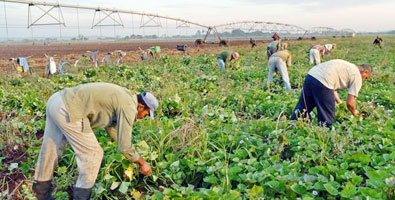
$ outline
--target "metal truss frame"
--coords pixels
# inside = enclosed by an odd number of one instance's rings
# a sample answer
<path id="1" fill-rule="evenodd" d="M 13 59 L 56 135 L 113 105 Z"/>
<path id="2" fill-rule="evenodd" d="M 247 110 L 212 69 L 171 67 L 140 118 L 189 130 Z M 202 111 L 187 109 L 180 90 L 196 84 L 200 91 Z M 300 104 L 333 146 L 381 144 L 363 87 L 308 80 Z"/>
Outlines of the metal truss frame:
<path id="1" fill-rule="evenodd" d="M 140 27 L 141 28 L 147 28 L 162 27 L 161 18 L 158 16 L 142 15 L 141 14 Z M 148 18 L 146 21 L 145 18 Z"/>
<path id="2" fill-rule="evenodd" d="M 222 28 L 226 30 L 236 30 L 238 29 L 244 31 L 248 33 L 259 31 L 264 32 L 274 32 L 294 34 L 299 33 L 304 33 L 307 31 L 303 28 L 295 25 L 280 23 L 273 22 L 257 21 L 239 21 L 241 22 L 236 22 L 224 24 L 217 25 L 214 27 L 221 28 Z"/>
<path id="3" fill-rule="evenodd" d="M 37 5 L 32 2 L 31 1 L 28 5 L 28 24 L 27 28 L 29 28 L 33 26 L 37 26 L 54 25 L 63 25 L 65 28 L 66 26 L 65 22 L 61 8 L 59 5 L 54 5 L 50 7 L 50 8 L 46 10 L 41 7 L 39 6 L 41 5 Z M 43 13 L 43 14 L 33 21 L 33 19 L 31 15 L 32 11 L 31 10 L 32 5 L 40 9 Z M 48 16 L 50 17 L 56 21 L 56 23 L 38 23 L 43 17 Z M 59 17 L 57 17 L 53 16 L 50 12 L 56 8 L 58 8 L 58 11 Z"/>
<path id="4" fill-rule="evenodd" d="M 92 29 L 96 27 L 105 26 L 119 26 L 124 27 L 124 25 L 122 19 L 117 11 L 108 11 L 97 9 L 96 8 L 94 15 L 91 28 Z M 102 13 L 105 15 L 104 17 L 100 19 L 100 14 L 98 20 L 95 24 L 96 15 L 99 11 L 99 14 Z M 107 19 L 111 19 L 114 23 L 115 24 L 106 24 L 102 23 Z M 114 18 L 113 15 L 116 15 Z M 117 18 L 118 16 L 118 20 Z"/>

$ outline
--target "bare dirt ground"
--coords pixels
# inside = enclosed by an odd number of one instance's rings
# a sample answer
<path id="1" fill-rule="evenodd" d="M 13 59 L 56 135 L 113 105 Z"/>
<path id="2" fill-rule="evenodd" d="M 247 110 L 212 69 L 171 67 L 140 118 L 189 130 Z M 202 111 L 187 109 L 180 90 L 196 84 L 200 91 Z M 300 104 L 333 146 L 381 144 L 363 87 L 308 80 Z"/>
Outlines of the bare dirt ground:
<path id="1" fill-rule="evenodd" d="M 145 49 L 154 46 L 160 46 L 162 50 L 160 56 L 165 54 L 170 56 L 181 55 L 185 53 L 176 50 L 177 45 L 185 44 L 188 45 L 187 52 L 190 55 L 197 55 L 205 53 L 217 53 L 221 51 L 221 47 L 217 44 L 206 44 L 202 47 L 195 47 L 193 42 L 173 42 L 175 41 L 168 42 L 164 41 L 154 42 L 117 42 L 99 41 L 69 42 L 64 42 L 49 43 L 50 45 L 44 45 L 44 42 L 24 43 L 13 43 L 6 45 L 7 44 L 0 45 L 0 74 L 9 73 L 12 68 L 12 63 L 8 60 L 11 58 L 32 56 L 28 61 L 30 66 L 38 73 L 43 72 L 49 60 L 44 55 L 54 56 L 54 55 L 62 57 L 62 61 L 68 61 L 72 64 L 84 54 L 88 51 L 99 51 L 98 56 L 98 60 L 101 61 L 101 58 L 109 52 L 112 52 L 116 50 L 121 50 L 126 52 L 126 56 L 122 59 L 122 63 L 127 63 L 136 62 L 140 60 L 141 51 L 138 48 Z M 231 47 L 245 45 L 249 45 L 249 41 L 231 41 Z M 112 56 L 111 59 L 115 60 L 117 56 Z"/>

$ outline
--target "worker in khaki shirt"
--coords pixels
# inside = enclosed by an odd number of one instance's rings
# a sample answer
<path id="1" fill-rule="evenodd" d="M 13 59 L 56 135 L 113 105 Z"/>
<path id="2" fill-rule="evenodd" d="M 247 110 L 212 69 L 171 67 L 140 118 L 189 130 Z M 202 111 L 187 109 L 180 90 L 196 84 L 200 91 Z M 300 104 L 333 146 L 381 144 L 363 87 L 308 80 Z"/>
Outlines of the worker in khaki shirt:
<path id="1" fill-rule="evenodd" d="M 269 71 L 268 73 L 267 88 L 270 89 L 270 83 L 273 79 L 273 74 L 276 70 L 277 71 L 279 72 L 283 80 L 285 89 L 287 90 L 291 90 L 291 87 L 288 74 L 287 68 L 288 68 L 292 66 L 291 59 L 291 55 L 289 51 L 287 50 L 282 50 L 284 51 L 279 51 L 273 54 L 270 58 L 268 62 L 268 67 Z"/>
<path id="2" fill-rule="evenodd" d="M 65 149 L 66 141 L 70 144 L 76 156 L 79 174 L 74 190 L 74 199 L 79 200 L 85 200 L 90 198 L 91 191 L 98 174 L 103 156 L 103 151 L 92 130 L 96 128 L 105 128 L 110 137 L 114 140 L 118 142 L 118 148 L 123 155 L 129 160 L 136 163 L 140 166 L 140 172 L 145 175 L 149 175 L 152 171 L 150 166 L 137 152 L 131 141 L 132 138 L 131 133 L 133 124 L 135 119 L 141 119 L 149 115 L 153 118 L 154 114 L 154 110 L 158 107 L 158 100 L 150 93 L 143 93 L 136 95 L 132 95 L 128 89 L 109 83 L 88 83 L 71 88 L 67 88 L 52 95 L 48 101 L 46 107 L 46 125 L 41 149 L 37 163 L 35 173 L 35 181 L 33 188 L 36 195 L 39 200 L 46 200 L 53 199 L 51 195 L 52 189 L 51 179 L 58 160 L 62 155 Z"/>
<path id="3" fill-rule="evenodd" d="M 371 77 L 372 73 L 372 66 L 365 64 L 359 66 L 343 60 L 337 59 L 329 61 L 314 66 L 308 73 L 305 80 L 300 98 L 292 114 L 291 120 L 295 120 L 302 115 L 302 117 L 306 117 L 317 106 L 317 116 L 319 124 L 328 127 L 335 121 L 335 102 L 340 103 L 342 102 L 336 90 L 344 89 L 348 89 L 347 107 L 353 115 L 359 115 L 359 113 L 355 106 L 356 99 L 361 88 L 363 80 Z"/>

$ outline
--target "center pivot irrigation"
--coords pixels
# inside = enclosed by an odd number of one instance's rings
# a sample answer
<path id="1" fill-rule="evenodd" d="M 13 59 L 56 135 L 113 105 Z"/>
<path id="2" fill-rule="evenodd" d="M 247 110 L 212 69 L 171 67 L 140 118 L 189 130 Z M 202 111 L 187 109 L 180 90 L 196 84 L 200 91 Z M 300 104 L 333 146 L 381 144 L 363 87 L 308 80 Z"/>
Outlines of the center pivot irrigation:
<path id="1" fill-rule="evenodd" d="M 31 30 L 33 38 L 33 26 L 59 26 L 59 33 L 62 38 L 62 27 L 66 27 L 66 22 L 61 8 L 69 8 L 77 10 L 78 34 L 80 37 L 80 22 L 79 11 L 80 9 L 92 11 L 93 19 L 90 29 L 100 28 L 100 38 L 102 38 L 101 27 L 114 27 L 114 36 L 116 27 L 126 28 L 123 20 L 121 14 L 125 14 L 136 15 L 140 17 L 140 25 L 136 27 L 142 30 L 145 36 L 145 28 L 158 28 L 157 33 L 159 37 L 159 29 L 164 26 L 168 29 L 168 21 L 174 21 L 176 29 L 189 28 L 193 26 L 200 29 L 203 37 L 196 40 L 194 45 L 199 46 L 209 43 L 222 45 L 227 44 L 227 40 L 223 40 L 223 38 L 236 38 L 228 33 L 240 31 L 245 37 L 238 35 L 239 39 L 246 39 L 245 36 L 263 37 L 276 32 L 287 38 L 294 38 L 302 39 L 308 36 L 312 37 L 316 36 L 320 37 L 325 36 L 325 37 L 350 36 L 356 33 L 350 29 L 335 30 L 337 29 L 326 27 L 318 27 L 307 29 L 294 25 L 274 22 L 256 21 L 244 21 L 215 25 L 206 25 L 178 18 L 127 10 L 99 7 L 92 7 L 66 4 L 43 2 L 16 0 L 2 0 L 4 4 L 5 27 L 8 41 L 8 30 L 9 26 L 7 20 L 6 3 L 13 3 L 24 4 L 28 6 L 28 21 L 27 28 Z M 39 17 L 33 19 L 32 13 L 37 11 L 41 12 Z M 49 17 L 51 21 L 44 21 L 43 17 Z M 134 24 L 132 24 L 133 34 L 134 36 Z M 167 29 L 166 33 L 169 33 Z M 199 37 L 197 34 L 195 37 Z"/>

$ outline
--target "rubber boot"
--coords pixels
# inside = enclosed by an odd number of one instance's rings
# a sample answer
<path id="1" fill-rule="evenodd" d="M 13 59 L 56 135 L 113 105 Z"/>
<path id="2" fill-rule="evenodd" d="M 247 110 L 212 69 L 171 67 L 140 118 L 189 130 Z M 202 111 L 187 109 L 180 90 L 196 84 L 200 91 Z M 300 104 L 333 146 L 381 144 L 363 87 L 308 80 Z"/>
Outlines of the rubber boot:
<path id="1" fill-rule="evenodd" d="M 92 189 L 93 188 L 82 188 L 74 187 L 73 196 L 73 200 L 89 200 L 90 198 L 91 193 Z"/>
<path id="2" fill-rule="evenodd" d="M 35 193 L 38 200 L 54 200 L 51 194 L 52 192 L 52 187 L 51 180 L 47 181 L 36 181 L 36 183 L 33 183 L 33 190 Z"/>

